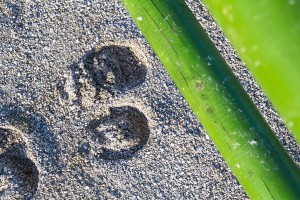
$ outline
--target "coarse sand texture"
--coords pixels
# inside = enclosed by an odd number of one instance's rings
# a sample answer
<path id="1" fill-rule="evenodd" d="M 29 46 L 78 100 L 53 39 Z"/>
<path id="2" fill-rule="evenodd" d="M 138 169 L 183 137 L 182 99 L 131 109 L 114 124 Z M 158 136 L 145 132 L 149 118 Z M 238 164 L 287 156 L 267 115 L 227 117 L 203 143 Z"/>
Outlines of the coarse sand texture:
<path id="1" fill-rule="evenodd" d="M 177 199 L 249 199 L 243 190 L 159 61 L 119 0 L 72 0 L 68 1 L 34 0 L 0 0 L 0 199 Z M 187 0 L 188 4 L 232 69 L 296 163 L 300 163 L 299 148 L 286 127 L 260 89 L 204 6 L 198 0 Z M 199 81 L 196 86 L 201 90 L 203 86 Z"/>

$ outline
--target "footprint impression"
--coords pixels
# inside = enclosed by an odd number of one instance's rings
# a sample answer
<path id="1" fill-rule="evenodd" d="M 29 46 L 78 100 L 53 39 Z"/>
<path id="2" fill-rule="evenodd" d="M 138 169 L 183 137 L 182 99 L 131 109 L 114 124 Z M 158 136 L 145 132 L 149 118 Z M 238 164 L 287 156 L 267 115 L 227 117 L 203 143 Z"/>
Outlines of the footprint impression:
<path id="1" fill-rule="evenodd" d="M 88 126 L 89 131 L 93 133 L 97 141 L 101 147 L 98 152 L 100 158 L 105 159 L 112 160 L 121 159 L 125 159 L 129 158 L 133 156 L 135 152 L 142 148 L 147 142 L 150 134 L 150 130 L 148 126 L 148 121 L 144 114 L 136 108 L 128 106 L 123 107 L 114 107 L 110 108 L 109 114 L 98 119 L 92 120 Z"/>
<path id="2" fill-rule="evenodd" d="M 27 136 L 31 137 L 30 138 L 30 144 L 34 145 L 34 150 L 38 158 L 39 165 L 49 173 L 60 173 L 62 167 L 59 162 L 60 158 L 61 149 L 55 135 L 51 130 L 45 118 L 41 115 L 35 112 L 35 110 L 31 107 L 20 107 L 17 105 L 11 104 L 6 105 L 0 105 L 0 120 L 2 124 L 8 124 L 16 130 L 20 130 L 20 135 L 24 135 L 24 138 L 29 139 Z"/>
<path id="3" fill-rule="evenodd" d="M 39 176 L 39 172 L 36 166 L 32 161 L 27 155 L 26 148 L 26 144 L 22 137 L 22 133 L 14 128 L 0 127 L 0 199 L 28 199 L 32 197 L 35 193 L 38 187 Z"/>
<path id="4" fill-rule="evenodd" d="M 83 104 L 85 98 L 106 99 L 112 96 L 119 91 L 125 91 L 133 88 L 143 83 L 146 77 L 147 69 L 138 58 L 132 50 L 128 47 L 122 46 L 113 45 L 109 46 L 105 46 L 96 51 L 94 50 L 84 56 L 79 64 L 72 66 L 72 71 L 74 79 L 77 97 Z"/>
<path id="5" fill-rule="evenodd" d="M 93 102 L 97 99 L 104 100 L 115 95 L 116 92 L 124 92 L 134 88 L 142 84 L 145 80 L 147 69 L 138 58 L 131 48 L 124 46 L 111 45 L 102 47 L 97 51 L 93 51 L 85 55 L 79 64 L 73 66 L 72 71 L 76 90 L 76 94 L 82 105 L 87 101 Z M 144 114 L 137 108 L 129 106 L 113 107 L 109 108 L 109 112 L 105 115 L 91 121 L 87 128 L 97 140 L 99 147 L 97 151 L 100 158 L 110 160 L 123 159 L 127 159 L 133 156 L 135 152 L 139 150 L 146 144 L 150 134 L 148 124 L 148 120 Z"/>
<path id="6" fill-rule="evenodd" d="M 60 148 L 53 132 L 51 132 L 44 117 L 38 114 L 31 107 L 21 107 L 11 104 L 0 106 L 0 118 L 1 124 L 9 124 L 9 126 L 0 126 L 0 199 L 31 199 L 37 191 L 39 182 L 39 176 L 41 176 L 35 162 L 38 162 L 39 166 L 49 173 L 54 174 L 60 174 L 61 171 L 61 167 L 59 163 L 60 153 Z M 34 161 L 31 151 L 39 159 Z"/>

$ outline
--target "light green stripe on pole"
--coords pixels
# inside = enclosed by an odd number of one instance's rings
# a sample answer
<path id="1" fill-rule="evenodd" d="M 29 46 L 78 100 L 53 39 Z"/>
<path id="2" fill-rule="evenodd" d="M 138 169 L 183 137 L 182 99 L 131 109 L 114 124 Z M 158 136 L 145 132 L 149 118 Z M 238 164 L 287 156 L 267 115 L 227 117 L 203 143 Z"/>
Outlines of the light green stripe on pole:
<path id="1" fill-rule="evenodd" d="M 240 183 L 251 198 L 256 199 L 295 199 L 300 196 L 300 177 L 299 170 L 279 142 L 270 128 L 252 102 L 226 63 L 186 5 L 183 0 L 122 0 L 128 11 L 171 76 L 177 86 L 206 130 Z"/>
<path id="2" fill-rule="evenodd" d="M 251 72 L 266 93 L 268 97 L 277 109 L 298 142 L 300 145 L 300 0 L 264 0 L 254 1 L 232 0 L 203 0 L 239 54 L 246 63 Z"/>

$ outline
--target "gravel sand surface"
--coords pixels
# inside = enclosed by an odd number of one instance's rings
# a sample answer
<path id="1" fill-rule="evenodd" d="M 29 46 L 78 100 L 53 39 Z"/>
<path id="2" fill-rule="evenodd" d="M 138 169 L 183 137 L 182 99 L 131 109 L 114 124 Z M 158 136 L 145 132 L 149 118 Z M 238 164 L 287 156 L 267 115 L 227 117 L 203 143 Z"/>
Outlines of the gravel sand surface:
<path id="1" fill-rule="evenodd" d="M 72 0 L 62 1 L 40 0 L 0 0 L 0 199 L 184 199 L 248 199 L 203 128 L 196 118 L 119 0 Z M 285 126 L 226 39 L 199 0 L 187 0 L 188 4 L 239 78 L 245 88 L 268 121 L 294 160 L 300 164 L 299 148 Z"/>

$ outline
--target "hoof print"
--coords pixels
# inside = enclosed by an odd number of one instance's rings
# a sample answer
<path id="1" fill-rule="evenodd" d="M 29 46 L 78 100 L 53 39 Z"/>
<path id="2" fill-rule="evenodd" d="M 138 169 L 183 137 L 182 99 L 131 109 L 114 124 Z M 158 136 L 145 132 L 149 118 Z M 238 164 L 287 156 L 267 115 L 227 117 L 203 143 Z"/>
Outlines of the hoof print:
<path id="1" fill-rule="evenodd" d="M 145 79 L 146 73 L 146 67 L 138 59 L 134 52 L 129 49 L 131 48 L 120 46 L 113 45 L 102 47 L 99 51 L 93 52 L 84 58 L 84 67 L 88 72 L 91 76 L 96 85 L 96 90 L 104 89 L 108 91 L 119 90 L 125 90 L 130 89 L 139 85 L 143 83 Z"/>
<path id="2" fill-rule="evenodd" d="M 19 157 L 7 155 L 1 155 L 0 168 L 0 199 L 8 197 L 10 198 L 17 197 L 21 199 L 28 199 L 32 197 L 35 193 L 38 187 L 39 178 L 38 177 L 39 172 L 38 172 L 37 168 L 33 162 L 29 158 L 23 157 Z"/>
<path id="3" fill-rule="evenodd" d="M 98 150 L 100 158 L 108 160 L 126 159 L 130 158 L 147 143 L 150 134 L 150 130 L 148 126 L 148 121 L 145 115 L 140 111 L 136 108 L 128 106 L 124 107 L 116 107 L 110 108 L 110 114 L 99 119 L 96 119 L 90 122 L 88 128 L 95 136 L 100 147 Z"/>
<path id="4" fill-rule="evenodd" d="M 71 68 L 75 85 L 77 97 L 81 100 L 86 98 L 87 99 L 97 98 L 102 99 L 106 99 L 112 96 L 118 91 L 122 92 L 133 88 L 142 84 L 145 80 L 147 69 L 129 47 L 113 45 L 105 46 L 96 51 L 94 50 L 88 53 L 83 57 L 78 65 L 74 64 Z"/>
<path id="5" fill-rule="evenodd" d="M 26 157 L 25 143 L 22 139 L 19 133 L 12 129 L 4 128 L 0 128 L 0 140 L 1 138 L 0 147 L 0 199 L 30 199 L 35 193 L 38 187 L 39 177 L 38 178 L 39 172 L 36 166 L 32 160 Z"/>

